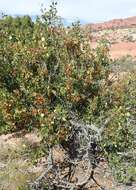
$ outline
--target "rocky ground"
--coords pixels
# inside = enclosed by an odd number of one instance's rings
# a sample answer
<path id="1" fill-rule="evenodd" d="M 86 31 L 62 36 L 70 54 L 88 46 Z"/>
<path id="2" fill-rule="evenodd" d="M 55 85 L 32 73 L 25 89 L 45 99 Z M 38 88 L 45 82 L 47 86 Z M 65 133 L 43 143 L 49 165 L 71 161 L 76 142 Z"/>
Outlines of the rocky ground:
<path id="1" fill-rule="evenodd" d="M 29 152 L 25 151 L 31 147 L 36 146 L 40 143 L 40 138 L 34 133 L 22 134 L 24 133 L 13 133 L 15 134 L 1 135 L 0 138 L 0 190 L 16 190 L 21 186 L 29 182 L 29 183 L 32 182 L 45 171 L 46 171 L 47 167 L 47 163 L 45 158 L 40 159 L 37 165 L 32 164 L 32 157 L 27 153 Z M 107 162 L 103 160 L 103 161 L 100 162 L 98 166 L 95 170 L 94 176 L 98 184 L 100 184 L 106 190 L 127 190 L 131 189 L 132 190 L 136 189 L 136 186 L 131 186 L 117 185 L 111 173 L 111 171 L 109 167 Z M 54 150 L 53 159 L 55 160 L 56 164 L 61 163 L 63 163 L 64 153 L 60 148 L 56 147 Z M 85 176 L 86 176 L 84 172 L 83 173 L 82 162 L 76 169 L 75 177 L 79 179 L 84 180 Z M 98 190 L 101 188 L 91 179 L 90 179 L 86 186 L 86 189 L 94 190 Z"/>

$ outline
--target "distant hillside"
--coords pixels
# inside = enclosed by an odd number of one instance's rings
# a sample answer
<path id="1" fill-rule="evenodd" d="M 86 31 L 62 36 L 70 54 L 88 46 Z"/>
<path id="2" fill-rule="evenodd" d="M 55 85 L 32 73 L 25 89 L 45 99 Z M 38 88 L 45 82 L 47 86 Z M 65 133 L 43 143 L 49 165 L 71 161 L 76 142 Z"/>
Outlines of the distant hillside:
<path id="1" fill-rule="evenodd" d="M 131 28 L 136 27 L 136 16 L 132 17 L 131 17 L 123 19 L 113 19 L 113 20 L 101 23 L 94 24 L 90 24 L 86 25 L 87 28 L 92 30 L 93 31 L 99 31 L 107 29 L 112 29 L 127 28 Z"/>
<path id="2" fill-rule="evenodd" d="M 113 59 L 117 59 L 127 55 L 129 55 L 136 58 L 136 16 L 132 17 L 131 17 L 123 19 L 116 19 L 109 21 L 101 23 L 94 24 L 90 24 L 83 26 L 83 29 L 88 33 L 90 40 L 91 44 L 94 48 L 97 47 L 99 40 L 104 39 L 108 40 L 108 41 L 110 45 L 110 54 Z"/>

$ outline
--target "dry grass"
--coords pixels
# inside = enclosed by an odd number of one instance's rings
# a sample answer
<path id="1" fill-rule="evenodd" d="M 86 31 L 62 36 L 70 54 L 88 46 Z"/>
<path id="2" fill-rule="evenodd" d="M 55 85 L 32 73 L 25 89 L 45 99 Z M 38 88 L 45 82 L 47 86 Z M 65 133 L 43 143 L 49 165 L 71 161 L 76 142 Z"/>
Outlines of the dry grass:
<path id="1" fill-rule="evenodd" d="M 30 144 L 29 143 L 26 137 L 14 137 L 6 138 L 10 136 L 6 135 L 8 136 L 0 136 L 0 190 L 16 190 L 21 186 L 25 185 L 28 181 L 32 181 L 36 178 L 40 171 L 34 169 L 34 167 L 32 164 L 31 160 L 31 156 L 28 154 L 26 154 L 26 151 Z M 32 137 L 32 135 L 29 136 Z M 37 139 L 37 137 L 34 138 Z"/>

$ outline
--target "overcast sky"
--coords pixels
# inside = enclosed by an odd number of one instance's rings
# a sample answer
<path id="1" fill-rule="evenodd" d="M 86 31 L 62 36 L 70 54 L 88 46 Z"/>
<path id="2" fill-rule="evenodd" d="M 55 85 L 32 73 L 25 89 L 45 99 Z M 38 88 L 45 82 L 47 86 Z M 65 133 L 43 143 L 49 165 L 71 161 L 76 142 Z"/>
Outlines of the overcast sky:
<path id="1" fill-rule="evenodd" d="M 58 7 L 59 15 L 67 19 L 70 19 L 77 18 L 86 22 L 99 22 L 112 19 L 115 18 L 122 18 L 130 16 L 136 16 L 136 0 L 58 0 Z M 0 11 L 1 11 L 7 14 L 25 14 L 36 15 L 40 13 L 41 4 L 43 3 L 46 8 L 48 4 L 49 5 L 50 0 L 0 0 Z"/>

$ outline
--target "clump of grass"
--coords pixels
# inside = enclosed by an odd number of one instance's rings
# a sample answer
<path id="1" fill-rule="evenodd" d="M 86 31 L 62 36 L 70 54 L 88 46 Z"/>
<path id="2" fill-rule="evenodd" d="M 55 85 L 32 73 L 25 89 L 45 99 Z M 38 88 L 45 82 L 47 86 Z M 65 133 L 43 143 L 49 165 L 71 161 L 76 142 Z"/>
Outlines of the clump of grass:
<path id="1" fill-rule="evenodd" d="M 31 155 L 27 154 L 26 153 L 29 148 L 28 144 L 24 141 L 21 142 L 23 143 L 18 144 L 17 142 L 17 146 L 14 147 L 8 143 L 3 146 L 1 144 L 0 151 L 0 189 L 5 190 L 17 190 L 24 186 L 27 182 L 33 181 L 39 174 L 33 172 L 32 167 L 33 169 L 33 164 L 31 161 Z"/>
<path id="2" fill-rule="evenodd" d="M 29 181 L 31 177 L 31 181 L 34 177 L 36 176 L 34 176 L 28 172 L 28 168 L 30 167 L 29 163 L 25 162 L 24 161 L 24 160 L 15 159 L 11 161 L 10 161 L 3 170 L 0 171 L 0 182 L 3 189 L 6 190 L 10 189 L 11 190 L 15 190 L 20 186 L 25 184 L 28 179 Z"/>
<path id="3" fill-rule="evenodd" d="M 135 58 L 131 57 L 133 56 L 127 55 L 125 56 L 124 56 L 114 61 L 113 62 L 111 65 L 112 71 L 115 72 L 134 72 L 132 71 L 136 70 L 136 62 Z"/>

